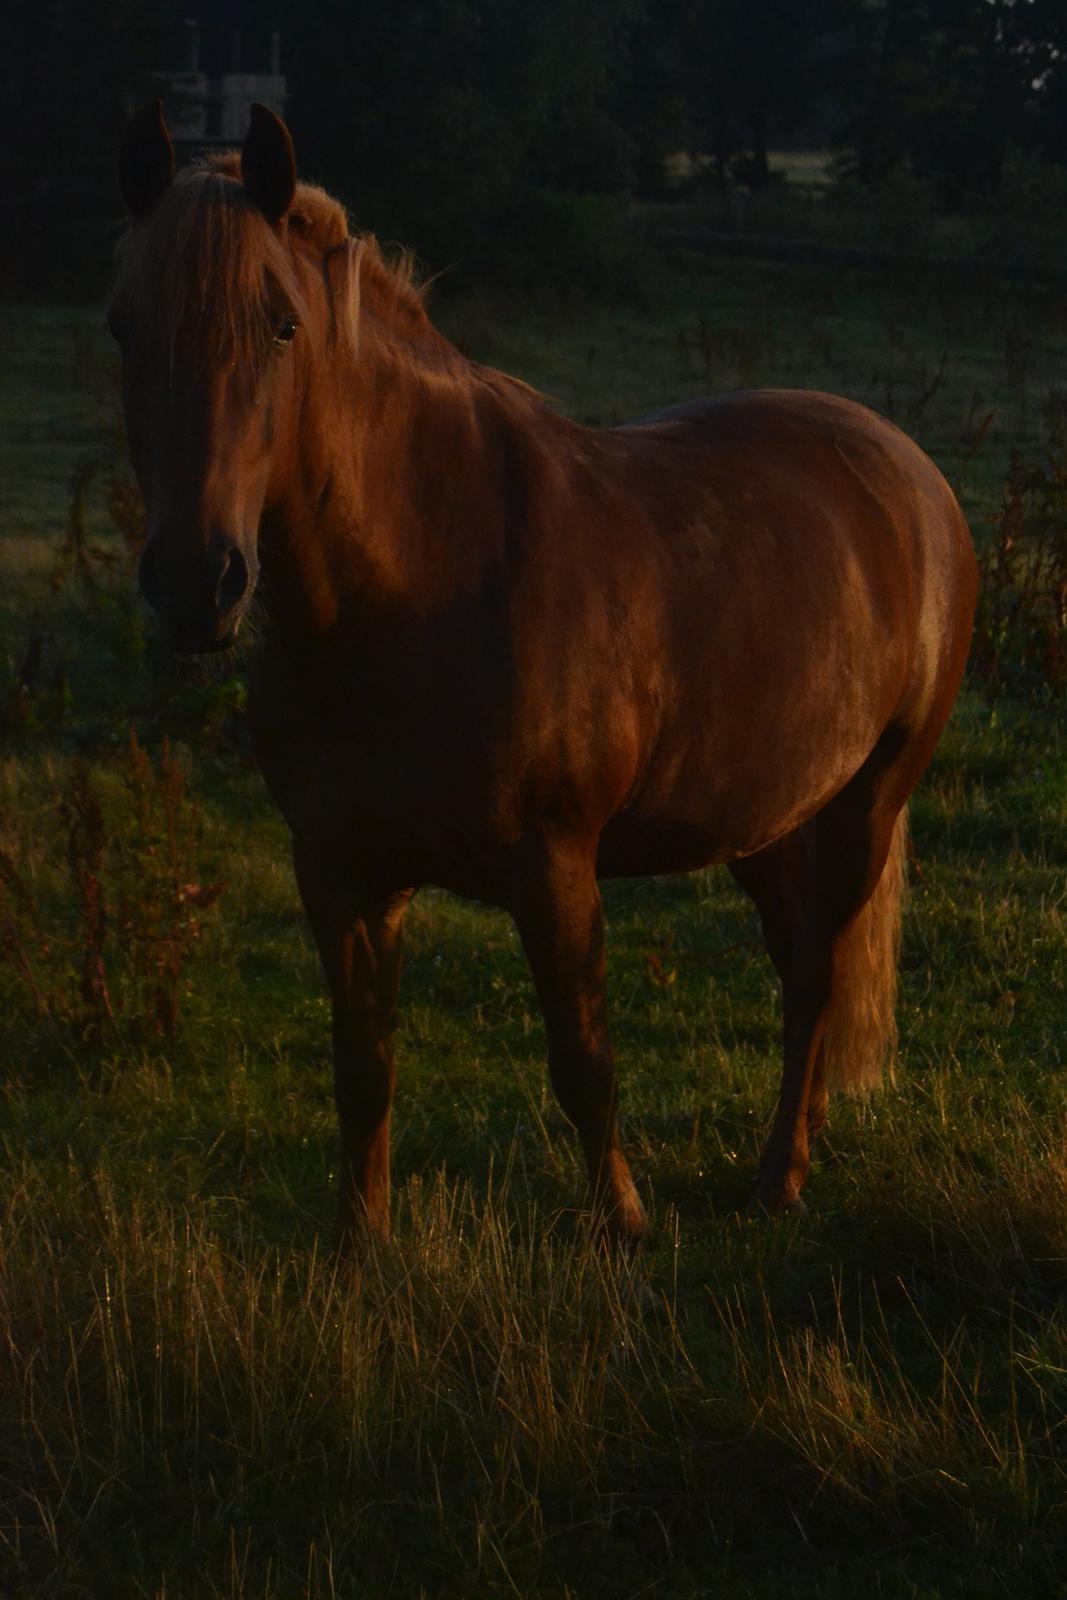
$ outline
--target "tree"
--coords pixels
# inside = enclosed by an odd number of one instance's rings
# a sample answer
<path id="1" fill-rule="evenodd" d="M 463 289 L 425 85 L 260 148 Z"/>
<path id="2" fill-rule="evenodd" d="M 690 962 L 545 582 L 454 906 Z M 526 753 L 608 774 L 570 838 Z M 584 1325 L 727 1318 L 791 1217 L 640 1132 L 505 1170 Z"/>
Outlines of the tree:
<path id="1" fill-rule="evenodd" d="M 321 0 L 312 10 L 294 0 L 282 20 L 292 92 L 292 122 L 303 165 L 349 202 L 360 224 L 413 242 L 437 264 L 495 247 L 502 229 L 518 223 L 524 202 L 535 192 L 570 187 L 623 187 L 629 178 L 625 140 L 615 111 L 614 92 L 622 74 L 637 0 L 539 0 L 420 0 L 395 8 L 361 0 Z M 597 147 L 596 161 L 583 160 L 591 141 Z"/>
<path id="2" fill-rule="evenodd" d="M 730 159 L 740 150 L 748 153 L 748 180 L 755 189 L 769 182 L 768 152 L 772 136 L 785 136 L 806 116 L 828 87 L 828 45 L 843 7 L 839 0 L 703 0 L 652 0 L 638 33 L 634 51 L 635 78 L 631 100 L 635 122 L 660 161 L 673 141 L 710 156 L 718 182 L 725 182 Z"/>
<path id="3" fill-rule="evenodd" d="M 854 69 L 848 135 L 856 151 L 858 177 L 866 184 L 877 185 L 901 165 L 930 183 L 944 204 L 957 205 L 969 194 L 993 191 L 1001 180 L 1007 151 L 1013 146 L 1056 160 L 1066 155 L 1058 134 L 1067 34 L 1067 20 L 1061 0 L 877 0 L 858 13 L 851 30 Z"/>
<path id="4" fill-rule="evenodd" d="M 9 296 L 84 281 L 88 295 L 98 295 L 110 265 L 108 228 L 116 230 L 122 214 L 115 175 L 116 154 L 131 95 L 148 93 L 153 72 L 171 61 L 177 16 L 171 0 L 43 0 L 40 4 L 14 6 L 5 16 L 4 47 L 0 54 L 0 230 L 6 242 L 0 284 Z"/>

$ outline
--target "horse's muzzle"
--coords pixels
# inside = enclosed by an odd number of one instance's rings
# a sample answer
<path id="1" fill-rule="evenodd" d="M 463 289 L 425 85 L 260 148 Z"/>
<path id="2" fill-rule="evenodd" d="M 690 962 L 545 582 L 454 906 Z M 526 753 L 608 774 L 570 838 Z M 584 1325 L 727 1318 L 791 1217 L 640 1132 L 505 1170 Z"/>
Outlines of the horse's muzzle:
<path id="1" fill-rule="evenodd" d="M 178 654 L 200 654 L 225 650 L 233 644 L 255 581 L 249 563 L 240 546 L 232 541 L 215 540 L 210 548 L 178 560 L 171 551 L 164 552 L 151 537 L 144 548 L 138 568 L 138 583 L 142 594 L 162 622 L 169 646 Z"/>

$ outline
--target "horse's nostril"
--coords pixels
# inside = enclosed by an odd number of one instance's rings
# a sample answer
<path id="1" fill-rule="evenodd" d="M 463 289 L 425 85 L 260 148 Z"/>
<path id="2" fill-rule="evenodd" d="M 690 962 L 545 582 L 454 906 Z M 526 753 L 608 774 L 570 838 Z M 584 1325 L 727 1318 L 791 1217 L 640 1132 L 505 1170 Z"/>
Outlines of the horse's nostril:
<path id="1" fill-rule="evenodd" d="M 220 615 L 226 615 L 238 605 L 245 596 L 249 582 L 249 569 L 245 558 L 238 546 L 233 546 L 230 550 L 217 586 L 216 595 L 217 606 Z"/>

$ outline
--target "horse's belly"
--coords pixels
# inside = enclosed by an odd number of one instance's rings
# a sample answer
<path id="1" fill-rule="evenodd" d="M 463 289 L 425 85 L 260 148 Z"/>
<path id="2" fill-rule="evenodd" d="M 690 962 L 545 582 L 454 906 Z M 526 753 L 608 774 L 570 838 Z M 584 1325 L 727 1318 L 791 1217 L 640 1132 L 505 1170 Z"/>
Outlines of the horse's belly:
<path id="1" fill-rule="evenodd" d="M 611 820 L 600 837 L 597 861 L 599 877 L 645 876 L 692 871 L 754 853 L 800 824 L 820 806 L 809 802 L 784 813 L 771 808 L 755 807 L 743 817 L 724 818 L 710 809 L 705 817 L 680 812 L 658 816 L 629 815 Z"/>
<path id="2" fill-rule="evenodd" d="M 789 726 L 767 726 L 756 733 L 754 723 L 739 720 L 733 737 L 724 736 L 721 722 L 703 745 L 690 743 L 688 748 L 662 750 L 627 808 L 608 821 L 601 835 L 597 866 L 602 876 L 626 876 L 689 871 L 752 854 L 802 825 L 840 791 L 870 755 L 885 725 L 885 712 L 871 707 L 867 715 L 839 718 L 829 714 L 817 724 L 805 725 L 799 717 Z"/>
<path id="3" fill-rule="evenodd" d="M 684 873 L 734 858 L 739 852 L 725 846 L 714 831 L 688 822 L 650 819 L 628 820 L 609 824 L 599 840 L 597 859 L 597 875 L 602 878 L 656 875 L 666 873 Z"/>

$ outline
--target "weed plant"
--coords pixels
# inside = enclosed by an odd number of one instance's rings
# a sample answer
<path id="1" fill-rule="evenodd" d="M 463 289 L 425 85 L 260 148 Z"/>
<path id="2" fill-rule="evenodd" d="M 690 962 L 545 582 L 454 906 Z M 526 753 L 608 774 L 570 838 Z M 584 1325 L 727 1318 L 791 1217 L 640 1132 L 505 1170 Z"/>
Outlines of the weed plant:
<path id="1" fill-rule="evenodd" d="M 395 1240 L 344 1271 L 326 1254 L 335 1156 L 324 993 L 289 873 L 284 829 L 246 763 L 239 676 L 176 678 L 129 594 L 139 523 L 115 457 L 105 357 L 81 323 L 72 361 L 67 317 L 28 311 L 13 342 L 12 447 L 0 442 L 0 636 L 9 655 L 0 756 L 0 1002 L 5 1020 L 0 1120 L 5 1176 L 0 1226 L 0 1592 L 6 1597 L 288 1600 L 290 1596 L 807 1597 L 936 1600 L 1061 1593 L 1067 1407 L 1064 1002 L 1067 985 L 1067 765 L 1060 722 L 1063 487 L 1056 429 L 1067 329 L 1054 301 L 911 281 L 687 261 L 652 315 L 609 309 L 575 315 L 483 301 L 445 304 L 442 319 L 471 353 L 521 373 L 586 421 L 613 422 L 676 398 L 744 382 L 822 385 L 887 408 L 932 452 L 961 491 L 984 551 L 985 595 L 972 679 L 913 806 L 912 900 L 902 958 L 900 1085 L 871 1102 L 840 1105 L 818 1151 L 805 1216 L 755 1225 L 744 1208 L 777 1078 L 778 996 L 748 904 L 724 874 L 606 885 L 611 1006 L 623 1088 L 624 1135 L 653 1218 L 652 1243 L 632 1262 L 604 1256 L 589 1242 L 580 1164 L 546 1085 L 540 1019 L 516 937 L 503 917 L 430 890 L 413 904 L 399 1022 Z"/>
<path id="2" fill-rule="evenodd" d="M 973 657 L 975 672 L 993 692 L 1011 688 L 1018 695 L 1050 694 L 1061 697 L 1067 681 L 1067 448 L 1035 462 L 1013 453 L 1005 483 L 1003 508 L 996 523 L 994 542 L 981 557 L 982 586 Z"/>
<path id="3" fill-rule="evenodd" d="M 194 861 L 200 817 L 186 795 L 185 779 L 165 740 L 155 762 L 131 732 L 124 762 L 117 776 L 76 759 L 56 769 L 50 827 L 37 817 L 32 839 L 13 826 L 0 856 L 0 964 L 0 1002 L 8 1019 L 10 1040 L 22 1033 L 24 1052 L 52 1044 L 57 1030 L 82 1046 L 136 1044 L 148 1036 L 171 1036 L 176 1031 L 187 960 L 200 934 L 199 913 L 214 904 L 224 885 L 194 882 Z"/>

